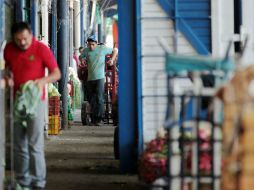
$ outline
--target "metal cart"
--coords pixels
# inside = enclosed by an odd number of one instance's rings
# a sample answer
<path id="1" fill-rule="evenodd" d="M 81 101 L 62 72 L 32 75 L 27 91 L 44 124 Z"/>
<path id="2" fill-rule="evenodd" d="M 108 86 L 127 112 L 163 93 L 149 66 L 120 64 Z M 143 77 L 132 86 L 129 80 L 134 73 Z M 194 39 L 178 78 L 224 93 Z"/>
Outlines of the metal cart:
<path id="1" fill-rule="evenodd" d="M 223 59 L 214 59 L 210 57 L 194 56 L 183 56 L 168 53 L 166 56 L 166 62 L 165 66 L 167 75 L 167 106 L 164 127 L 167 132 L 166 137 L 167 153 L 166 176 L 155 180 L 150 187 L 154 190 L 206 190 L 220 190 L 221 167 L 222 135 L 221 127 L 222 121 L 222 106 L 219 100 L 214 97 L 217 88 L 227 81 L 235 66 L 233 62 L 227 56 Z M 178 79 L 187 79 L 192 81 L 192 88 L 187 90 L 183 89 L 180 91 L 175 89 L 176 85 Z"/>
<path id="2" fill-rule="evenodd" d="M 14 145 L 13 132 L 14 128 L 13 126 L 14 122 L 13 111 L 14 102 L 13 98 L 14 96 L 13 87 L 9 87 L 6 77 L 11 77 L 11 74 L 5 70 L 5 64 L 3 55 L 6 42 L 4 41 L 0 43 L 0 100 L 2 104 L 0 111 L 0 138 L 0 163 L 1 161 L 0 168 L 0 189 L 13 190 L 16 186 L 14 174 Z"/>
<path id="3" fill-rule="evenodd" d="M 168 189 L 180 190 L 189 189 L 197 190 L 202 189 L 207 189 L 216 190 L 220 189 L 221 161 L 221 142 L 222 138 L 221 129 L 222 115 L 220 103 L 214 98 L 215 90 L 227 79 L 230 72 L 234 70 L 234 64 L 229 58 L 219 59 L 214 59 L 207 57 L 189 57 L 167 54 L 166 57 L 166 65 L 168 93 L 168 106 L 165 122 L 165 127 L 168 133 L 168 167 L 167 172 L 168 181 L 167 183 Z M 175 93 L 173 88 L 175 78 L 189 78 L 193 83 L 193 90 L 186 92 Z M 208 86 L 209 80 L 212 81 Z"/>
<path id="4" fill-rule="evenodd" d="M 105 115 L 104 119 L 107 124 L 109 124 L 112 122 L 109 120 L 112 120 L 113 124 L 115 123 L 114 119 L 117 119 L 112 115 L 114 114 L 113 109 L 113 107 L 117 100 L 117 94 L 118 82 L 117 67 L 115 66 L 116 65 L 110 66 L 107 64 L 108 60 L 113 56 L 110 54 L 106 56 L 105 73 L 105 111 Z"/>

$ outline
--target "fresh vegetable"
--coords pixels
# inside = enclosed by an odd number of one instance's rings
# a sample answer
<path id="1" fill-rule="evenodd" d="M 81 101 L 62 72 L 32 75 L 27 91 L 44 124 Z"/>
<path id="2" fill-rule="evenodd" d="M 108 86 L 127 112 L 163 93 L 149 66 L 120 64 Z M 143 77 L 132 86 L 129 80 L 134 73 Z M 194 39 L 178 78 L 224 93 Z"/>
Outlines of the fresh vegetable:
<path id="1" fill-rule="evenodd" d="M 49 83 L 48 86 L 48 95 L 49 97 L 54 96 L 59 96 L 57 97 L 61 96 L 57 88 L 51 83 Z"/>
<path id="2" fill-rule="evenodd" d="M 82 107 L 81 106 L 81 92 L 80 88 L 82 87 L 80 87 L 81 85 L 79 80 L 75 78 L 73 78 L 74 91 L 73 100 L 73 107 L 74 109 Z"/>
<path id="3" fill-rule="evenodd" d="M 69 94 L 68 97 L 68 121 L 73 121 L 74 117 L 73 119 L 73 110 L 71 104 L 71 98 Z"/>
<path id="4" fill-rule="evenodd" d="M 166 139 L 162 138 L 158 138 L 153 140 L 148 144 L 146 149 L 140 160 L 139 171 L 139 176 L 141 180 L 147 183 L 151 183 L 156 179 L 158 178 L 166 175 L 167 157 L 167 148 Z"/>
<path id="5" fill-rule="evenodd" d="M 74 68 L 69 68 L 69 81 L 72 81 L 73 87 L 72 105 L 73 110 L 74 109 L 82 107 L 81 106 L 81 89 L 80 91 L 81 85 L 80 81 L 77 77 L 76 71 L 75 73 L 73 69 Z"/>
<path id="6" fill-rule="evenodd" d="M 141 180 L 147 183 L 152 183 L 158 178 L 166 176 L 167 172 L 168 157 L 168 141 L 166 137 L 169 135 L 161 132 L 159 136 L 148 143 L 144 152 L 141 156 L 139 163 L 139 176 Z M 212 158 L 210 153 L 211 147 L 211 143 L 210 139 L 211 135 L 211 130 L 206 128 L 199 128 L 198 137 L 200 143 L 199 144 L 200 153 L 199 154 L 199 161 L 198 165 L 200 173 L 207 173 L 211 172 L 212 166 Z M 192 150 L 194 137 L 192 133 L 187 130 L 184 134 L 180 135 L 179 151 L 183 150 L 183 158 L 184 160 L 183 165 L 183 169 L 186 174 L 191 174 L 192 168 L 192 164 L 194 156 Z"/>

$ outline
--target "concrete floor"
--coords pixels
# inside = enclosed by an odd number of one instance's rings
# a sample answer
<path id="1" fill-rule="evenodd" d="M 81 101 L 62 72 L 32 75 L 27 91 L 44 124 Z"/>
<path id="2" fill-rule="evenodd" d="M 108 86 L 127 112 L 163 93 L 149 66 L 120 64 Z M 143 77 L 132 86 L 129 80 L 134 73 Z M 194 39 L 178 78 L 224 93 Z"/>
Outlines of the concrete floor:
<path id="1" fill-rule="evenodd" d="M 82 126 L 79 117 L 81 112 L 76 112 L 75 117 L 75 123 L 71 128 L 64 131 L 58 136 L 50 136 L 46 143 L 47 178 L 47 183 L 46 190 L 102 190 L 106 189 L 113 190 L 133 190 L 140 189 L 138 179 L 136 175 L 122 175 L 119 171 L 119 161 L 115 160 L 113 154 L 113 139 L 114 127 L 112 126 L 97 127 L 89 126 Z"/>

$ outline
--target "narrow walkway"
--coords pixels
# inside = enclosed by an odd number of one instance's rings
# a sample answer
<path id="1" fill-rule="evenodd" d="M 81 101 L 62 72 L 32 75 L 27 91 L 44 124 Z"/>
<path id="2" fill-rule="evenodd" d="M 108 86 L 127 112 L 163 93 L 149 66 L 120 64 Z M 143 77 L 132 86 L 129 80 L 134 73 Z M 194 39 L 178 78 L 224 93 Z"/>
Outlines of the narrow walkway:
<path id="1" fill-rule="evenodd" d="M 119 161 L 115 160 L 113 154 L 113 139 L 114 127 L 111 126 L 97 127 L 80 126 L 80 121 L 74 123 L 74 124 L 71 128 L 64 131 L 60 135 L 51 137 L 46 142 L 47 177 L 47 185 L 46 190 L 102 190 L 106 189 L 113 190 L 134 190 L 138 189 L 138 180 L 136 175 L 122 175 L 119 171 Z M 79 112 L 75 114 L 79 117 Z"/>

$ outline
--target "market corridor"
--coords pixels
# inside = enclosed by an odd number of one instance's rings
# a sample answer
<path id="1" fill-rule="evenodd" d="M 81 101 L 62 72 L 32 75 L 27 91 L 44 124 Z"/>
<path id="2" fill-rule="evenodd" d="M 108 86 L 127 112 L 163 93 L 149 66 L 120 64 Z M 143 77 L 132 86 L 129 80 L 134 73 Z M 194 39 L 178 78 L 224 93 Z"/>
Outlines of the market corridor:
<path id="1" fill-rule="evenodd" d="M 115 160 L 113 154 L 113 137 L 114 127 L 110 126 L 98 127 L 94 127 L 82 126 L 79 118 L 80 111 L 75 112 L 75 123 L 70 129 L 64 130 L 59 136 L 51 137 L 46 142 L 47 177 L 47 183 L 46 190 L 101 190 L 105 189 L 116 190 L 133 190 L 138 189 L 138 179 L 136 175 L 121 175 L 118 168 L 119 166 L 119 161 Z"/>

